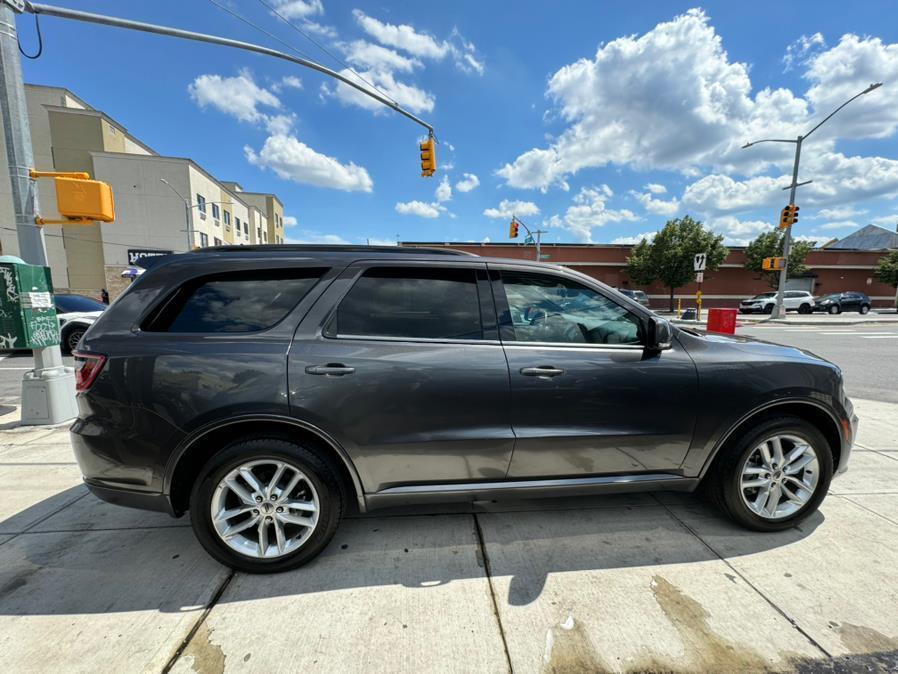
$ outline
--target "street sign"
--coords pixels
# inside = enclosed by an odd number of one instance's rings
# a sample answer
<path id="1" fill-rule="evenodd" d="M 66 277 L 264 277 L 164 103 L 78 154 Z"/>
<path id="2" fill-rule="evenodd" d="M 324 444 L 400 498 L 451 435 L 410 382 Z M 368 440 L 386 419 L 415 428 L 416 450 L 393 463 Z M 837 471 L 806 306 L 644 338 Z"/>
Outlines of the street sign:
<path id="1" fill-rule="evenodd" d="M 550 255 L 548 254 L 540 254 L 540 259 L 542 260 L 546 260 L 550 259 Z"/>
<path id="2" fill-rule="evenodd" d="M 703 271 L 702 273 L 701 271 L 696 273 L 696 277 L 695 279 L 696 283 L 702 283 L 703 281 Z"/>
<path id="3" fill-rule="evenodd" d="M 707 261 L 707 253 L 701 253 L 694 256 L 694 271 L 701 272 L 705 270 Z"/>

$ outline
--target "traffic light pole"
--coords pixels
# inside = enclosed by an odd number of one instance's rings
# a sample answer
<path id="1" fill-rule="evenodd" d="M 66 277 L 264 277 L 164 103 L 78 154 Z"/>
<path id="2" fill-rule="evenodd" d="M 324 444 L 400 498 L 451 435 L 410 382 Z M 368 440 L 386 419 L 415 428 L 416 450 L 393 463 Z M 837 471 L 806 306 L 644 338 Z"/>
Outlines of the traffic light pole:
<path id="1" fill-rule="evenodd" d="M 789 258 L 791 246 L 791 237 L 792 225 L 790 224 L 785 230 L 782 254 L 784 258 L 784 262 L 780 274 L 777 292 L 774 315 L 775 318 L 785 318 L 786 314 L 784 302 L 784 296 L 785 288 L 788 276 Z M 790 191 L 789 206 L 795 206 L 796 191 L 798 186 L 798 174 L 802 142 L 804 137 L 798 135 L 796 143 L 795 157 L 793 167 L 792 182 L 790 186 Z"/>
<path id="2" fill-rule="evenodd" d="M 14 9 L 6 0 L 0 0 L 0 109 L 4 122 L 4 131 L 20 257 L 30 264 L 48 266 L 48 261 L 43 231 L 35 222 L 35 215 L 38 210 L 38 201 L 34 181 L 28 173 L 34 166 L 30 127 L 19 53 Z M 64 366 L 60 346 L 55 345 L 33 350 L 34 369 L 25 373 L 22 384 L 21 424 L 26 425 L 62 423 L 77 416 L 73 369 Z"/>

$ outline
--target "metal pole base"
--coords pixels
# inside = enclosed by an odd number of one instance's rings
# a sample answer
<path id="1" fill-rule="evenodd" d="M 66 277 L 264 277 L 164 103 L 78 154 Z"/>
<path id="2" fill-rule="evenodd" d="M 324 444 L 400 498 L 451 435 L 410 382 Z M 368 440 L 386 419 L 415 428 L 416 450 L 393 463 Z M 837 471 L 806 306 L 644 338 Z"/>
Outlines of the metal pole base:
<path id="1" fill-rule="evenodd" d="M 22 383 L 21 425 L 55 425 L 74 419 L 78 413 L 75 395 L 75 382 L 74 369 L 70 367 L 60 367 L 42 370 L 33 370 L 25 373 Z"/>

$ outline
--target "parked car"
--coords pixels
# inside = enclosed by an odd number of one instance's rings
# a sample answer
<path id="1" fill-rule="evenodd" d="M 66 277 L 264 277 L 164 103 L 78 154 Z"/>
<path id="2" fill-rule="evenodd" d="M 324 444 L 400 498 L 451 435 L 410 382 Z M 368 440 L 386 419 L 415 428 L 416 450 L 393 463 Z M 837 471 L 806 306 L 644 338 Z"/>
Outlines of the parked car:
<path id="1" fill-rule="evenodd" d="M 107 305 L 87 296 L 75 294 L 54 294 L 54 301 L 60 328 L 62 350 L 68 353 L 76 349 L 79 341 L 89 326 L 107 309 Z"/>
<path id="2" fill-rule="evenodd" d="M 796 311 L 802 314 L 807 314 L 813 312 L 815 305 L 815 301 L 811 293 L 806 291 L 786 290 L 784 294 L 784 304 L 786 311 Z M 776 306 L 776 291 L 759 294 L 741 302 L 739 308 L 740 313 L 764 313 L 771 314 Z"/>
<path id="3" fill-rule="evenodd" d="M 871 300 L 865 293 L 854 291 L 850 291 L 822 296 L 816 300 L 815 311 L 821 311 L 833 314 L 838 314 L 844 311 L 854 312 L 855 310 L 861 314 L 867 314 L 871 306 Z"/>
<path id="4" fill-rule="evenodd" d="M 279 572 L 308 562 L 328 544 L 344 514 L 402 504 L 703 488 L 729 517 L 751 530 L 787 530 L 816 510 L 833 476 L 846 468 L 857 423 L 837 366 L 797 348 L 681 329 L 593 278 L 550 264 L 475 257 L 444 249 L 301 246 L 233 246 L 147 259 L 148 268 L 87 331 L 75 356 L 79 414 L 71 429 L 73 448 L 88 488 L 105 501 L 180 515 L 188 513 L 198 541 L 221 563 L 250 572 Z"/>
<path id="5" fill-rule="evenodd" d="M 644 291 L 618 288 L 617 291 L 634 300 L 643 306 L 648 307 L 650 303 L 647 295 Z"/>

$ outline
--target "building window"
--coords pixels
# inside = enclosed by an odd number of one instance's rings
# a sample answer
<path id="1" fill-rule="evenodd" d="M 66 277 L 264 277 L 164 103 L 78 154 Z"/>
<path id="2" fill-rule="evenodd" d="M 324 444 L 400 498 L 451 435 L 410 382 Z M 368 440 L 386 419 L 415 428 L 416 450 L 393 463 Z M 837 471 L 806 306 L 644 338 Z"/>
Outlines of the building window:
<path id="1" fill-rule="evenodd" d="M 263 235 L 263 242 L 266 243 L 267 243 L 267 232 L 264 232 Z"/>
<path id="2" fill-rule="evenodd" d="M 235 223 L 235 227 L 238 232 L 240 232 L 241 228 L 241 222 L 239 218 L 240 217 L 235 216 L 234 219 Z"/>
<path id="3" fill-rule="evenodd" d="M 216 237 L 215 239 L 214 237 L 214 246 L 221 246 L 222 244 L 222 240 Z"/>
<path id="4" fill-rule="evenodd" d="M 202 195 L 198 194 L 196 196 L 198 210 L 203 213 L 206 213 L 206 199 Z"/>
<path id="5" fill-rule="evenodd" d="M 244 221 L 244 232 L 247 236 L 248 238 L 249 232 L 248 225 L 248 221 Z"/>
<path id="6" fill-rule="evenodd" d="M 200 233 L 200 246 L 203 248 L 208 247 L 208 235 L 204 233 Z"/>
<path id="7" fill-rule="evenodd" d="M 261 242 L 262 238 L 262 232 L 261 227 L 257 227 L 257 241 L 260 242 Z"/>
<path id="8" fill-rule="evenodd" d="M 224 210 L 223 214 L 223 218 L 224 222 L 226 225 L 230 225 L 231 220 L 231 216 L 230 212 Z"/>
<path id="9" fill-rule="evenodd" d="M 212 206 L 212 215 L 214 220 L 219 220 L 220 218 L 220 209 L 218 205 L 213 203 Z"/>

